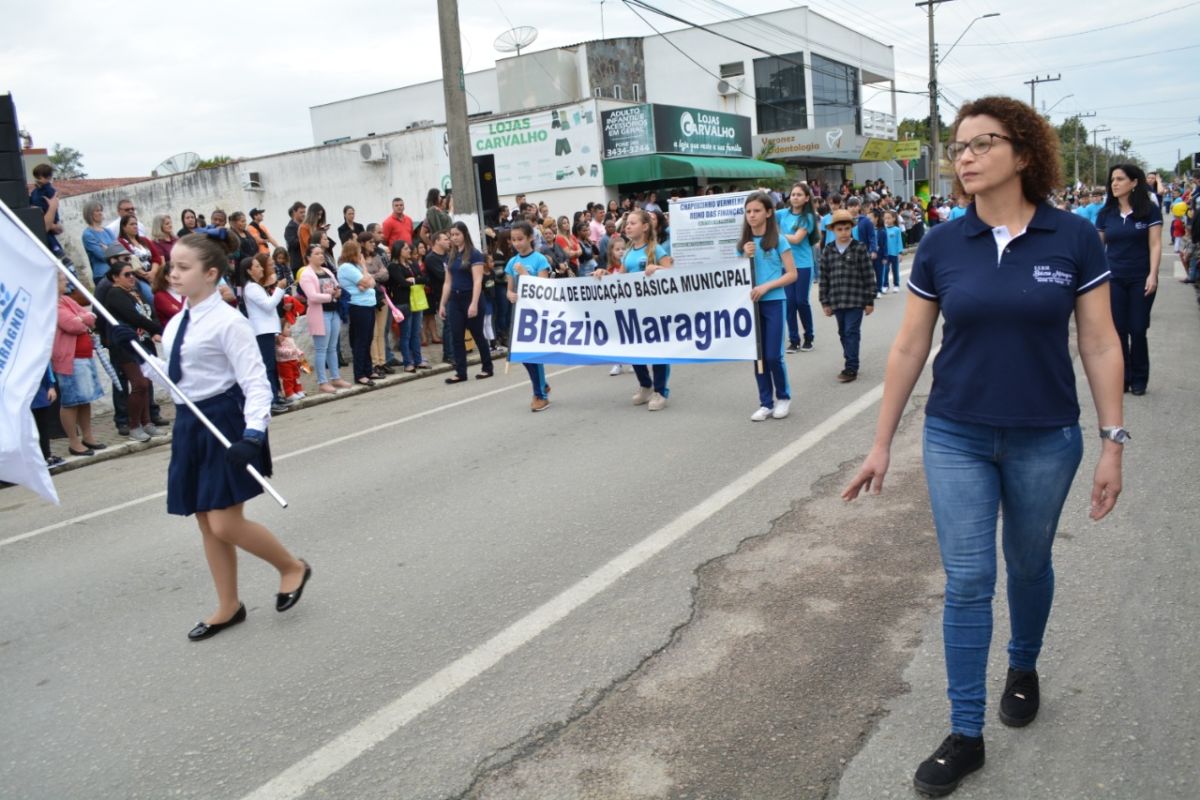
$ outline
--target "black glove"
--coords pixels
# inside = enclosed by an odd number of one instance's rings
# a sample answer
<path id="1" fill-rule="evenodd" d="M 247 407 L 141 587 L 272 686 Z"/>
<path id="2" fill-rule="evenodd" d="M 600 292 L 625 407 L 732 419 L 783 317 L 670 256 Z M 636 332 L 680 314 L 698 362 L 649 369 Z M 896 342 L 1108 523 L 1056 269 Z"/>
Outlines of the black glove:
<path id="1" fill-rule="evenodd" d="M 139 364 L 144 363 L 144 359 L 134 348 L 131 343 L 140 342 L 136 332 L 131 326 L 124 324 L 118 324 L 109 328 L 108 339 L 110 346 L 124 349 Z"/>
<path id="2" fill-rule="evenodd" d="M 245 468 L 250 463 L 257 460 L 261 453 L 263 439 L 265 435 L 260 432 L 247 429 L 244 438 L 232 444 L 226 452 L 226 457 L 229 464 L 240 470 Z"/>

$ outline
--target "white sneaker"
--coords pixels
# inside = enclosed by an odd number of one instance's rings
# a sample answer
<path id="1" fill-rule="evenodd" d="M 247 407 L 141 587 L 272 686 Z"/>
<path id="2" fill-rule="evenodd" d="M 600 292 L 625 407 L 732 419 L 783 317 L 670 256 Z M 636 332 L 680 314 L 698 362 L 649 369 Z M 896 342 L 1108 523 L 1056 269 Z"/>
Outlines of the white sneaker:
<path id="1" fill-rule="evenodd" d="M 634 405 L 643 405 L 649 403 L 655 394 L 652 387 L 640 387 L 633 397 L 632 401 Z"/>
<path id="2" fill-rule="evenodd" d="M 772 409 L 762 406 L 750 416 L 750 420 L 756 422 L 764 421 L 772 416 Z"/>
<path id="3" fill-rule="evenodd" d="M 619 364 L 614 364 L 610 370 L 609 375 L 612 376 L 617 376 L 622 374 L 622 366 Z"/>
<path id="4" fill-rule="evenodd" d="M 146 442 L 150 440 L 150 435 L 142 427 L 130 428 L 129 439 L 138 442 Z"/>
<path id="5" fill-rule="evenodd" d="M 652 394 L 648 404 L 649 411 L 659 411 L 667 407 L 668 399 L 664 396 L 656 392 Z"/>
<path id="6" fill-rule="evenodd" d="M 772 414 L 773 419 L 784 419 L 789 415 L 790 409 L 790 399 L 781 399 L 776 401 Z"/>

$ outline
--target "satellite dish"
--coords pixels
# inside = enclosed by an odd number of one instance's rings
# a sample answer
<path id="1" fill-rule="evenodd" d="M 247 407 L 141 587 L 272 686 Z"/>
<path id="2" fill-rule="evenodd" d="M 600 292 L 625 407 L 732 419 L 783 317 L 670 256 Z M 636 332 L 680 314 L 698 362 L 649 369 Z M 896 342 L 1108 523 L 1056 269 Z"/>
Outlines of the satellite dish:
<path id="1" fill-rule="evenodd" d="M 495 39 L 494 44 L 496 50 L 503 53 L 515 52 L 519 56 L 522 48 L 528 47 L 537 38 L 538 30 L 531 26 L 518 26 L 505 31 Z"/>
<path id="2" fill-rule="evenodd" d="M 159 164 L 153 172 L 160 176 L 166 176 L 191 171 L 196 169 L 201 159 L 197 153 L 193 152 L 183 152 L 170 157 Z"/>

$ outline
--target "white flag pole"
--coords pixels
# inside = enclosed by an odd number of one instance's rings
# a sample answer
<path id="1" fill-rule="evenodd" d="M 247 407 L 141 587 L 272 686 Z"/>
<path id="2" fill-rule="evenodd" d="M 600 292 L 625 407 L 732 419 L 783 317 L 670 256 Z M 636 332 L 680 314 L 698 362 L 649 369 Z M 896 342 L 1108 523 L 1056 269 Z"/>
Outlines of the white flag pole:
<path id="1" fill-rule="evenodd" d="M 120 324 L 75 275 L 70 272 L 48 248 L 45 243 L 29 230 L 4 202 L 0 199 L 0 211 L 33 241 L 37 244 L 44 254 L 91 303 L 91 307 L 97 311 L 113 326 Z M 231 448 L 231 442 L 178 387 L 154 358 L 148 354 L 136 339 L 130 342 L 132 347 L 151 369 L 161 378 L 174 394 L 182 398 L 187 407 L 226 449 Z M 285 509 L 289 504 L 270 484 L 253 465 L 247 464 L 245 470 Z"/>

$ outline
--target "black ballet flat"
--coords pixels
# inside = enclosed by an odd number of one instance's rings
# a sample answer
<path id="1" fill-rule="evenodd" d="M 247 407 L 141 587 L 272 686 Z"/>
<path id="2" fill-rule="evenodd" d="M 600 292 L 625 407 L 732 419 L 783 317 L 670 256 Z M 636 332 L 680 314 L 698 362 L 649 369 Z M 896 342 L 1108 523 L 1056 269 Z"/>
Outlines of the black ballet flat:
<path id="1" fill-rule="evenodd" d="M 97 443 L 87 442 L 85 439 L 82 443 L 84 444 L 85 448 L 97 451 L 106 449 L 107 445 L 101 443 Z"/>
<path id="2" fill-rule="evenodd" d="M 201 621 L 186 635 L 190 641 L 199 641 L 210 638 L 225 629 L 244 622 L 247 616 L 245 604 L 240 604 L 238 611 L 226 622 L 210 624 Z"/>
<path id="3" fill-rule="evenodd" d="M 295 606 L 299 601 L 306 585 L 312 574 L 312 568 L 305 559 L 300 559 L 305 566 L 305 570 L 301 585 L 295 591 L 288 593 L 277 593 L 276 600 L 276 608 L 277 612 L 283 612 L 288 610 Z"/>
<path id="4" fill-rule="evenodd" d="M 453 376 L 455 377 L 446 378 L 444 382 L 447 384 L 454 384 L 462 382 L 466 382 L 467 378 L 458 376 Z"/>

